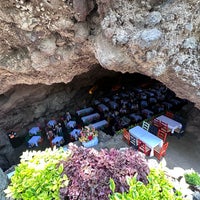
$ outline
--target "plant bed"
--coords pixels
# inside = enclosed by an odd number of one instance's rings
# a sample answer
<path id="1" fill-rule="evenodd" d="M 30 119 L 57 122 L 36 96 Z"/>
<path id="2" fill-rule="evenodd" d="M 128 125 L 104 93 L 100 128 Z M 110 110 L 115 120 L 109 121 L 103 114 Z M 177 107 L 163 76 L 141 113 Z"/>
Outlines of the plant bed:
<path id="1" fill-rule="evenodd" d="M 131 148 L 121 151 L 114 149 L 106 150 L 108 149 L 103 149 L 99 152 L 92 148 L 78 147 L 70 143 L 69 148 L 73 154 L 71 158 L 67 161 L 61 161 L 64 167 L 63 174 L 67 175 L 69 179 L 69 185 L 60 189 L 60 193 L 61 199 L 100 199 L 105 200 L 109 199 L 108 195 L 112 193 L 109 187 L 109 181 L 111 177 L 116 183 L 116 191 L 121 192 L 128 190 L 128 185 L 126 181 L 126 176 L 133 176 L 137 173 L 137 180 L 147 183 L 147 176 L 149 172 L 149 168 L 146 160 L 143 155 L 138 153 Z"/>

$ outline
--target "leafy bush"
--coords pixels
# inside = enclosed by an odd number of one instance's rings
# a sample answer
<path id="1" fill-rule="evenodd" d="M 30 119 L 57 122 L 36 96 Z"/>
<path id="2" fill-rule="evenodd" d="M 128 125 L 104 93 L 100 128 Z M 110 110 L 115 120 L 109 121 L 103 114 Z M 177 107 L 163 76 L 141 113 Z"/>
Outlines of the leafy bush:
<path id="1" fill-rule="evenodd" d="M 115 192 L 115 183 L 113 179 L 110 179 L 110 187 L 113 193 L 112 195 L 109 195 L 109 199 L 112 200 L 163 200 L 182 200 L 181 193 L 182 192 L 176 191 L 174 192 L 173 186 L 165 176 L 164 172 L 156 169 L 151 169 L 151 170 L 148 176 L 148 184 L 146 185 L 143 183 L 137 180 L 135 176 L 131 178 L 127 176 L 127 182 L 130 187 L 128 192 L 121 193 Z"/>
<path id="2" fill-rule="evenodd" d="M 5 191 L 8 197 L 11 197 L 15 199 L 30 200 L 46 200 L 59 199 L 59 190 L 62 185 L 62 181 L 66 185 L 68 184 L 68 180 L 66 175 L 60 177 L 63 170 L 63 166 L 58 164 L 60 160 L 66 160 L 70 156 L 70 152 L 65 152 L 62 150 L 55 149 L 51 150 L 52 149 L 48 149 L 42 152 L 40 151 L 24 152 L 21 157 L 20 164 L 15 168 L 15 172 L 11 179 L 11 183 Z"/>
<path id="3" fill-rule="evenodd" d="M 191 185 L 194 186 L 200 186 L 200 176 L 197 172 L 193 172 L 191 173 L 187 173 L 184 175 L 185 177 L 186 182 Z"/>
<path id="4" fill-rule="evenodd" d="M 66 162 L 62 162 L 64 167 L 63 174 L 67 175 L 69 179 L 69 183 L 68 187 L 61 188 L 60 193 L 62 199 L 82 199 L 80 200 L 88 199 L 86 200 L 95 199 L 108 199 L 108 195 L 112 192 L 109 187 L 109 181 L 111 176 L 116 184 L 116 191 L 121 192 L 128 190 L 128 185 L 125 176 L 134 176 L 137 172 L 137 179 L 147 184 L 147 177 L 149 170 L 147 163 L 143 155 L 136 152 L 132 149 L 128 149 L 124 151 L 114 150 L 116 149 L 106 150 L 102 150 L 99 152 L 93 149 L 87 149 L 83 147 L 79 147 L 72 145 L 68 147 L 73 153 L 72 157 Z"/>

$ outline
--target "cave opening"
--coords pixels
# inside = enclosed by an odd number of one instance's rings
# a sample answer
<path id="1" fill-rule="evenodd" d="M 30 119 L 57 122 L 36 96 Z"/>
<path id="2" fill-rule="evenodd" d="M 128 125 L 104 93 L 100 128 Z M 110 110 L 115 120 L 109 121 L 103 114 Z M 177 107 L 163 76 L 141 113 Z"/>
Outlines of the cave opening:
<path id="1" fill-rule="evenodd" d="M 82 127 L 96 122 L 106 120 L 109 124 L 103 129 L 105 133 L 112 136 L 123 128 L 127 128 L 134 124 L 140 123 L 151 118 L 161 114 L 168 110 L 175 113 L 180 111 L 184 115 L 188 110 L 181 109 L 185 106 L 189 104 L 190 108 L 194 107 L 193 103 L 181 98 L 177 97 L 175 93 L 160 82 L 150 77 L 137 73 L 124 73 L 107 70 L 98 66 L 88 72 L 75 77 L 68 83 L 57 83 L 50 85 L 45 85 L 41 84 L 35 85 L 17 85 L 5 93 L 0 96 L 0 104 L 1 110 L 0 127 L 6 134 L 12 130 L 17 133 L 17 136 L 25 139 L 17 143 L 12 143 L 12 147 L 17 151 L 22 143 L 27 142 L 26 137 L 30 128 L 36 126 L 42 126 L 45 138 L 46 136 L 45 127 L 47 122 L 53 119 L 60 120 L 68 111 L 72 118 Z M 89 107 L 93 107 L 93 113 L 97 113 L 100 115 L 93 121 L 85 122 L 81 119 L 82 115 L 77 117 L 77 111 L 84 109 Z M 9 152 L 5 151 L 6 159 L 1 159 L 5 162 L 16 163 L 11 158 L 11 150 L 7 148 Z M 109 114 L 118 116 L 121 121 L 116 123 Z M 65 144 L 69 142 L 72 138 L 66 138 Z M 143 110 L 149 110 L 150 112 L 143 112 Z M 7 142 L 4 146 L 10 146 Z M 3 166 L 2 168 L 8 168 Z"/>

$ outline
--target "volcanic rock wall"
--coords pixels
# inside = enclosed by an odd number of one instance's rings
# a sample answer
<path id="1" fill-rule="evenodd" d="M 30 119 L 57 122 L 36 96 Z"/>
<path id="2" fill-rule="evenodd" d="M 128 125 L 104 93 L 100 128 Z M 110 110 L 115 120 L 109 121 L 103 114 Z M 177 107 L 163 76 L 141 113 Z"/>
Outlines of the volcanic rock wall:
<path id="1" fill-rule="evenodd" d="M 175 92 L 177 96 L 187 99 L 195 103 L 196 108 L 200 108 L 200 94 L 199 90 L 200 86 L 199 49 L 200 31 L 199 26 L 200 18 L 199 11 L 200 5 L 198 0 L 164 0 L 160 1 L 154 0 L 83 0 L 8 0 L 0 1 L 0 28 L 1 32 L 0 39 L 0 107 L 2 111 L 0 114 L 2 128 L 6 122 L 5 116 L 14 116 L 13 111 L 18 113 L 22 110 L 17 108 L 24 108 L 24 112 L 20 114 L 25 116 L 26 107 L 36 101 L 40 102 L 47 98 L 50 90 L 53 86 L 49 88 L 44 85 L 51 85 L 57 83 L 69 83 L 76 76 L 94 70 L 99 63 L 105 69 L 123 72 L 128 72 L 132 73 L 137 72 L 147 75 L 162 82 L 169 88 Z M 16 120 L 22 120 L 27 117 L 19 118 L 17 115 Z M 29 87 L 25 85 L 32 85 L 29 90 L 23 89 Z M 20 91 L 26 91 L 20 96 Z"/>

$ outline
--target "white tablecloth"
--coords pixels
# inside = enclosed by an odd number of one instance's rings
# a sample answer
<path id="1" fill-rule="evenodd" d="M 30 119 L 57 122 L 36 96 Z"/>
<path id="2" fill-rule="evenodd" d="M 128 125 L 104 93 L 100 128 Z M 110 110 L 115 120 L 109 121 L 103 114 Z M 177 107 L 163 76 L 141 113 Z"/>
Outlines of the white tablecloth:
<path id="1" fill-rule="evenodd" d="M 156 136 L 143 129 L 143 128 L 139 126 L 135 126 L 137 127 L 132 128 L 129 130 L 130 134 L 138 139 L 140 139 L 142 141 L 151 149 L 150 156 L 154 156 L 154 148 L 159 145 L 161 147 L 163 144 L 163 140 Z"/>
<path id="2" fill-rule="evenodd" d="M 156 118 L 157 119 L 169 125 L 168 126 L 168 127 L 171 131 L 171 133 L 174 133 L 174 130 L 178 128 L 181 129 L 182 128 L 182 124 L 181 123 L 176 121 L 172 119 L 167 117 L 167 116 L 162 115 Z"/>
<path id="3" fill-rule="evenodd" d="M 76 121 L 70 121 L 67 123 L 67 127 L 72 128 L 74 128 L 76 125 Z"/>
<path id="4" fill-rule="evenodd" d="M 78 116 L 82 116 L 87 115 L 93 112 L 94 109 L 91 107 L 87 107 L 89 108 L 85 108 L 77 111 L 76 112 Z"/>
<path id="5" fill-rule="evenodd" d="M 99 129 L 109 124 L 108 123 L 106 120 L 102 120 L 102 121 L 97 122 L 93 124 L 91 124 L 92 127 L 96 129 Z"/>
<path id="6" fill-rule="evenodd" d="M 55 145 L 56 145 L 57 141 L 60 145 L 63 141 L 64 143 L 64 138 L 62 136 L 58 136 L 56 137 L 52 140 L 52 144 Z"/>
<path id="7" fill-rule="evenodd" d="M 98 120 L 100 117 L 101 116 L 97 113 L 93 113 L 93 114 L 81 117 L 81 119 L 83 122 L 84 123 L 89 123 L 95 120 Z"/>
<path id="8" fill-rule="evenodd" d="M 32 127 L 29 131 L 30 134 L 32 135 L 36 135 L 40 130 L 40 128 L 38 127 Z"/>
<path id="9" fill-rule="evenodd" d="M 34 136 L 27 142 L 31 145 L 39 146 L 38 145 L 38 143 L 41 138 L 40 136 Z"/>

